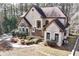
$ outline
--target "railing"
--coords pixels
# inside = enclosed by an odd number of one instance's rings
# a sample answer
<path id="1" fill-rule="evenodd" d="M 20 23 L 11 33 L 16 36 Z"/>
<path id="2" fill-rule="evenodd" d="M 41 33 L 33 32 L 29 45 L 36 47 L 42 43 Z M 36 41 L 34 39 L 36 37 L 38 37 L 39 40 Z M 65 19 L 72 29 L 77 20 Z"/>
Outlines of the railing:
<path id="1" fill-rule="evenodd" d="M 75 56 L 75 53 L 78 45 L 79 39 L 79 37 L 77 37 L 74 47 L 72 50 L 72 51 L 70 55 L 71 56 Z"/>

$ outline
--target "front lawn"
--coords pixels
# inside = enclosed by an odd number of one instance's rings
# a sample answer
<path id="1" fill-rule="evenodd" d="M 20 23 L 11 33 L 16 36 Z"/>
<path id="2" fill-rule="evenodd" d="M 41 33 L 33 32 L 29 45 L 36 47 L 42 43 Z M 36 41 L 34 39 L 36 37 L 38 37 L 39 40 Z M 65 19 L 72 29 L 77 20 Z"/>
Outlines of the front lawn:
<path id="1" fill-rule="evenodd" d="M 62 50 L 51 47 L 47 46 L 42 46 L 44 45 L 40 46 L 38 50 L 39 50 L 40 53 L 43 53 L 47 55 L 54 56 L 68 56 L 70 53 L 70 51 Z"/>
<path id="2" fill-rule="evenodd" d="M 74 44 L 76 40 L 76 36 L 74 34 L 73 36 L 69 36 L 68 38 L 69 44 Z"/>

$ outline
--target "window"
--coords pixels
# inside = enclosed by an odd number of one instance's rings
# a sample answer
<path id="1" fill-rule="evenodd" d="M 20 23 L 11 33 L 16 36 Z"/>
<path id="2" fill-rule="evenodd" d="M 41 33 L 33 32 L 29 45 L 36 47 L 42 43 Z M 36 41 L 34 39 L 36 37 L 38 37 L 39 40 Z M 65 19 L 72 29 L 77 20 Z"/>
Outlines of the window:
<path id="1" fill-rule="evenodd" d="M 28 36 L 28 29 L 26 27 L 26 33 Z"/>
<path id="2" fill-rule="evenodd" d="M 32 30 L 32 32 L 35 32 L 35 26 Z"/>
<path id="3" fill-rule="evenodd" d="M 49 22 L 50 21 L 46 20 L 45 24 L 46 26 Z"/>
<path id="4" fill-rule="evenodd" d="M 66 36 L 66 30 L 64 33 L 64 36 Z"/>
<path id="5" fill-rule="evenodd" d="M 21 28 L 19 28 L 19 31 L 21 31 Z"/>
<path id="6" fill-rule="evenodd" d="M 23 27 L 22 29 L 23 33 L 25 31 Z"/>
<path id="7" fill-rule="evenodd" d="M 46 38 L 46 39 L 50 39 L 50 33 L 47 33 Z"/>
<path id="8" fill-rule="evenodd" d="M 55 41 L 58 41 L 59 37 L 59 34 L 56 33 L 55 36 Z"/>
<path id="9" fill-rule="evenodd" d="M 37 28 L 41 28 L 41 21 L 39 20 L 37 20 Z"/>

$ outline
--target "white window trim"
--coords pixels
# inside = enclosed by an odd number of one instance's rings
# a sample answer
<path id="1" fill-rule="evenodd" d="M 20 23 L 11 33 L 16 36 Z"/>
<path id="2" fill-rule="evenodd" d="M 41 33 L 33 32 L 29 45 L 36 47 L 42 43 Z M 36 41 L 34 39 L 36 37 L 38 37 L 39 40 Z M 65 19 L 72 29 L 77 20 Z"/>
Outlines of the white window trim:
<path id="1" fill-rule="evenodd" d="M 51 32 L 48 31 L 46 32 L 45 33 L 46 40 L 51 40 Z M 47 33 L 50 33 L 50 39 L 47 39 Z"/>
<path id="2" fill-rule="evenodd" d="M 32 32 L 35 32 L 35 27 L 33 27 L 32 30 Z"/>
<path id="3" fill-rule="evenodd" d="M 25 27 L 25 32 L 27 28 L 29 33 L 29 27 Z"/>
<path id="4" fill-rule="evenodd" d="M 55 34 L 58 34 L 59 37 L 61 35 L 58 33 L 54 33 L 54 41 L 55 39 Z M 59 38 L 58 39 L 59 41 Z"/>
<path id="5" fill-rule="evenodd" d="M 42 30 L 42 19 L 36 19 L 35 22 L 36 29 L 41 30 Z M 41 21 L 41 27 L 39 28 L 37 28 L 37 21 Z"/>
<path id="6" fill-rule="evenodd" d="M 22 28 L 24 28 L 24 32 L 25 30 L 25 33 L 27 28 L 29 33 L 29 28 L 27 27 L 20 27 L 19 25 L 18 30 L 22 29 L 21 30 L 21 32 L 23 32 Z"/>

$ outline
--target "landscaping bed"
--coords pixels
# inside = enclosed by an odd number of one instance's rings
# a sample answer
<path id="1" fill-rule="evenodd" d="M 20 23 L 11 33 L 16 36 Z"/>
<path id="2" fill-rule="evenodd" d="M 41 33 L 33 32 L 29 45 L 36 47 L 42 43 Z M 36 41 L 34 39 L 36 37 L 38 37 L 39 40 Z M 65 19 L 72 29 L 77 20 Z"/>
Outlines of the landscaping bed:
<path id="1" fill-rule="evenodd" d="M 42 42 L 43 39 L 34 37 L 29 37 L 29 36 L 25 39 L 21 39 L 21 44 L 25 44 L 23 45 L 27 44 L 25 45 L 37 44 L 40 42 Z"/>
<path id="2" fill-rule="evenodd" d="M 27 36 L 25 39 L 15 38 L 12 39 L 11 42 L 18 43 L 19 40 L 20 42 L 20 44 L 25 45 L 38 44 L 38 43 L 43 41 L 44 40 L 40 37 L 37 37 Z"/>

